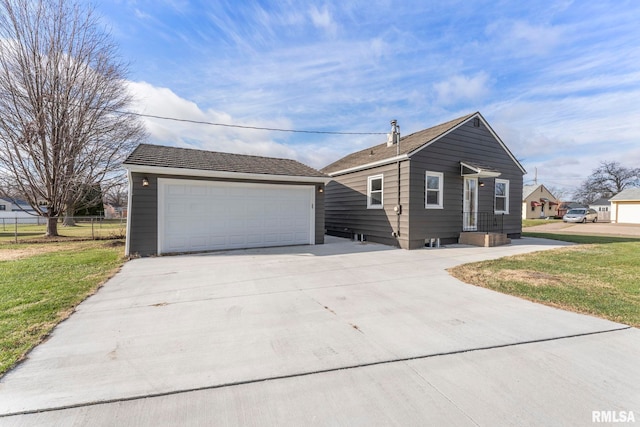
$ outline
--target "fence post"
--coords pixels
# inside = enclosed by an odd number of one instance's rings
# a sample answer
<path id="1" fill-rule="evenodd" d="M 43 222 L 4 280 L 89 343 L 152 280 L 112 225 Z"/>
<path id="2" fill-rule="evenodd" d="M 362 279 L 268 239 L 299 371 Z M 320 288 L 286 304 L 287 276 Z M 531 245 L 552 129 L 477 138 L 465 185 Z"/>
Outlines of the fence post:
<path id="1" fill-rule="evenodd" d="M 92 240 L 95 240 L 94 229 L 94 218 L 92 215 L 91 220 L 91 224 L 92 236 Z"/>
<path id="2" fill-rule="evenodd" d="M 15 242 L 17 245 L 18 241 L 18 219 L 16 215 L 15 222 L 15 227 L 14 236 Z"/>

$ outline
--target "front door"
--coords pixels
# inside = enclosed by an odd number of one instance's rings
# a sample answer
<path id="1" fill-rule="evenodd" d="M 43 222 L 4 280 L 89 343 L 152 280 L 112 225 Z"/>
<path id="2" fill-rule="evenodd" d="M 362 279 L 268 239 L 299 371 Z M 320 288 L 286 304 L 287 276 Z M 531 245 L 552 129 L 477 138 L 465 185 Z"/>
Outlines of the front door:
<path id="1" fill-rule="evenodd" d="M 464 190 L 463 213 L 463 231 L 477 231 L 477 209 L 478 197 L 477 193 L 478 183 L 478 179 L 474 177 L 464 177 Z"/>

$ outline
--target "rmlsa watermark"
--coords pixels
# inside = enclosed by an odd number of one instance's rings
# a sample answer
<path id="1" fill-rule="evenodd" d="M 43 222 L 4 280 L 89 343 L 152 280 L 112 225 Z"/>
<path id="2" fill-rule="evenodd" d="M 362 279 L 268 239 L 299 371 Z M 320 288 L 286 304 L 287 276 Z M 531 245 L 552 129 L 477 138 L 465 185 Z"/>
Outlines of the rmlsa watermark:
<path id="1" fill-rule="evenodd" d="M 635 415 L 633 411 L 622 411 L 602 410 L 597 411 L 592 411 L 592 423 L 636 423 Z"/>

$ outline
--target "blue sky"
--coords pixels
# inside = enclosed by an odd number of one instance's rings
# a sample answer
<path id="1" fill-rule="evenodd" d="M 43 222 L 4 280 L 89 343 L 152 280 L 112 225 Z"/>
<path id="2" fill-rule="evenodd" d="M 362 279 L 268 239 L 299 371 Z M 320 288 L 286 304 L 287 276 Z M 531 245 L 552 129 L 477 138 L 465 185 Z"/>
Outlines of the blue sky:
<path id="1" fill-rule="evenodd" d="M 136 108 L 143 113 L 222 123 L 275 128 L 354 132 L 388 132 L 390 119 L 397 119 L 405 135 L 472 112 L 480 111 L 528 171 L 524 182 L 532 181 L 537 168 L 538 182 L 554 188 L 572 190 L 603 160 L 618 161 L 631 168 L 640 165 L 640 2 L 636 1 L 400 1 L 255 1 L 101 0 L 96 9 L 119 46 L 122 58 L 130 63 L 130 86 L 139 101 Z M 385 141 L 380 135 L 345 136 L 280 133 L 197 125 L 146 119 L 152 143 L 241 153 L 294 158 L 319 168 L 350 152 Z"/>

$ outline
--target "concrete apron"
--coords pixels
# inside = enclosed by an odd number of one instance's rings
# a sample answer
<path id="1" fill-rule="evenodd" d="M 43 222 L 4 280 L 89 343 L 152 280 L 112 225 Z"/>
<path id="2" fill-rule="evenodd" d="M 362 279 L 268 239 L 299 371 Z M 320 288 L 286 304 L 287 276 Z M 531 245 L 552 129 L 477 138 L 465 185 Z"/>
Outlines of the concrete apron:
<path id="1" fill-rule="evenodd" d="M 148 424 L 174 417 L 224 420 L 221 424 L 246 424 L 250 416 L 266 416 L 267 423 L 306 422 L 343 418 L 409 424 L 417 420 L 446 420 L 450 424 L 489 423 L 497 417 L 518 414 L 522 425 L 539 423 L 547 414 L 591 420 L 591 409 L 638 410 L 640 333 L 623 325 L 551 308 L 462 283 L 450 277 L 445 269 L 462 263 L 560 247 L 562 243 L 536 239 L 514 240 L 513 245 L 489 248 L 455 246 L 409 251 L 330 238 L 326 245 L 239 251 L 211 254 L 139 259 L 131 261 L 95 295 L 80 305 L 75 314 L 56 328 L 49 340 L 30 353 L 27 360 L 0 380 L 0 424 L 85 419 L 95 423 L 97 417 L 131 416 L 149 411 L 157 418 L 147 418 Z"/>

